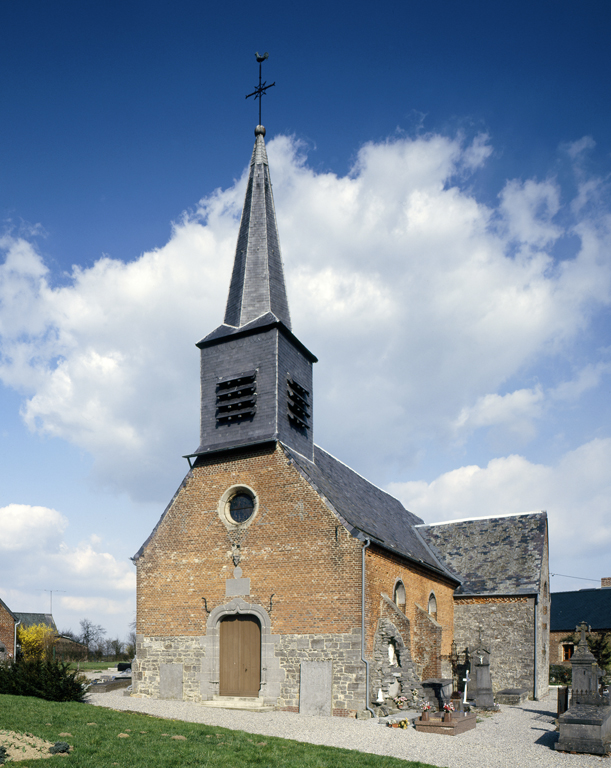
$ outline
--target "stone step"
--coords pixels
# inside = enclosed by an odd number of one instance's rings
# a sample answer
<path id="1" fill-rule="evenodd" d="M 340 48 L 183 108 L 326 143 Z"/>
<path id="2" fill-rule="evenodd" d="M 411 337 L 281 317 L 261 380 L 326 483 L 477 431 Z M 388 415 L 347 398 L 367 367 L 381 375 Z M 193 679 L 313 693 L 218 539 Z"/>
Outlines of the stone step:
<path id="1" fill-rule="evenodd" d="M 256 711 L 265 712 L 275 710 L 274 706 L 265 704 L 263 700 L 256 697 L 235 697 L 215 695 L 212 700 L 208 700 L 200 702 L 201 705 L 207 707 L 233 709 Z"/>

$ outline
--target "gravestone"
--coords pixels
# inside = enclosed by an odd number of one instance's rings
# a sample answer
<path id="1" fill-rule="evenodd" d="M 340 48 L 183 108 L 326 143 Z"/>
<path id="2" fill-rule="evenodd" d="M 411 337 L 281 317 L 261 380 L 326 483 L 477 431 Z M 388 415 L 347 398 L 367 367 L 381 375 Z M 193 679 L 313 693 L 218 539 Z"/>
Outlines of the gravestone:
<path id="1" fill-rule="evenodd" d="M 558 751 L 598 754 L 602 755 L 611 752 L 611 709 L 608 698 L 603 697 L 599 692 L 599 681 L 602 673 L 589 649 L 586 638 L 588 627 L 584 622 L 577 629 L 581 634 L 581 639 L 571 659 L 573 688 L 569 709 L 558 718 L 560 735 L 555 747 Z"/>
<path id="2" fill-rule="evenodd" d="M 183 696 L 183 664 L 174 663 L 172 664 L 160 664 L 159 699 L 182 700 Z"/>
<path id="3" fill-rule="evenodd" d="M 322 715 L 331 717 L 332 697 L 332 661 L 301 662 L 299 711 L 300 715 L 313 716 Z"/>
<path id="4" fill-rule="evenodd" d="M 481 629 L 480 636 L 479 646 L 472 657 L 472 669 L 474 669 L 475 677 L 472 682 L 471 691 L 469 698 L 472 698 L 476 707 L 486 709 L 494 707 L 494 698 L 492 687 L 490 669 L 490 650 L 484 647 L 481 637 Z"/>

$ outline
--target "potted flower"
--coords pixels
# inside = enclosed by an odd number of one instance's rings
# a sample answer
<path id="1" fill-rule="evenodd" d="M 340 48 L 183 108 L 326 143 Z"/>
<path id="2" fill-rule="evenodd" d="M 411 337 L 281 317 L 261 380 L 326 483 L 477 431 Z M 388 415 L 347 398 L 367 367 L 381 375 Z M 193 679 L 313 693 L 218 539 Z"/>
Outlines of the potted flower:
<path id="1" fill-rule="evenodd" d="M 431 704 L 427 701 L 425 701 L 422 705 L 422 711 L 421 720 L 426 721 L 430 720 L 429 719 L 429 712 L 431 708 Z"/>
<path id="2" fill-rule="evenodd" d="M 398 696 L 393 699 L 399 710 L 405 709 L 407 705 L 407 697 L 403 696 Z"/>
<path id="3" fill-rule="evenodd" d="M 452 702 L 447 702 L 443 704 L 444 715 L 444 719 L 443 717 L 444 722 L 451 722 L 452 717 L 451 713 L 455 711 L 455 708 Z"/>

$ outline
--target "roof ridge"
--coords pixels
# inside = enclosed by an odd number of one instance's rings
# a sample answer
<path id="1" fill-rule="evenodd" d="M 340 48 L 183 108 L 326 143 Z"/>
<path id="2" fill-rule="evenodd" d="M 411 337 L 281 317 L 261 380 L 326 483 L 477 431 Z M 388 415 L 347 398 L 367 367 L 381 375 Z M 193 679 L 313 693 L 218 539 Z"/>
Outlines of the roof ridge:
<path id="1" fill-rule="evenodd" d="M 544 510 L 534 511 L 516 513 L 503 513 L 494 515 L 478 516 L 467 518 L 454 519 L 432 523 L 424 523 L 416 525 L 417 528 L 438 526 L 464 522 L 470 522 L 480 520 L 486 520 L 533 515 L 545 515 L 548 513 Z"/>

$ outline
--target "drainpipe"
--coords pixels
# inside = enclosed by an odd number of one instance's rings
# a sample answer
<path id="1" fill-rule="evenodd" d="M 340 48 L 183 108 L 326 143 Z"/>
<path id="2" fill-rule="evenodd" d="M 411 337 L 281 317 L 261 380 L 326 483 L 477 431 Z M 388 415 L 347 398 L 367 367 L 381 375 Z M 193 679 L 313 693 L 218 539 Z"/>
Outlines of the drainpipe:
<path id="1" fill-rule="evenodd" d="M 362 597 L 361 614 L 361 660 L 365 663 L 366 669 L 366 709 L 371 713 L 372 717 L 375 717 L 375 713 L 369 705 L 369 663 L 365 657 L 365 552 L 371 543 L 370 539 L 365 539 L 362 548 L 362 588 L 361 593 Z"/>
<path id="2" fill-rule="evenodd" d="M 21 620 L 20 620 L 15 623 L 14 628 L 14 647 L 13 660 L 16 661 L 17 643 L 17 627 L 20 623 L 21 625 Z"/>
<path id="3" fill-rule="evenodd" d="M 534 613 L 534 628 L 535 632 L 534 637 L 534 679 L 533 700 L 537 701 L 538 699 L 537 693 L 538 689 L 537 687 L 538 675 L 538 654 L 539 650 L 538 625 L 538 609 L 539 595 L 535 594 Z"/>

